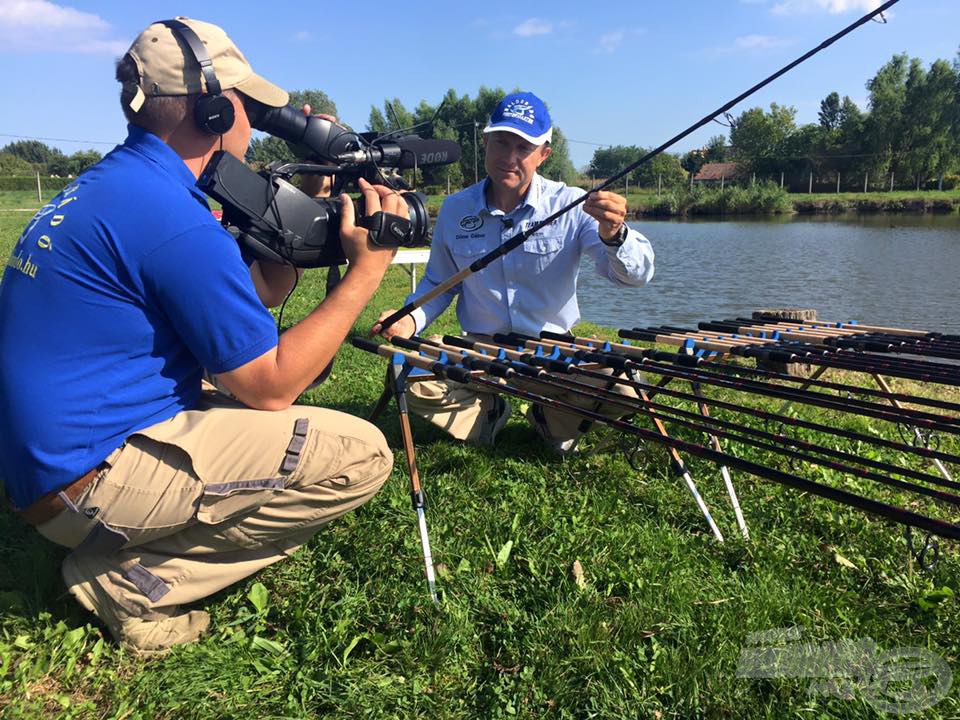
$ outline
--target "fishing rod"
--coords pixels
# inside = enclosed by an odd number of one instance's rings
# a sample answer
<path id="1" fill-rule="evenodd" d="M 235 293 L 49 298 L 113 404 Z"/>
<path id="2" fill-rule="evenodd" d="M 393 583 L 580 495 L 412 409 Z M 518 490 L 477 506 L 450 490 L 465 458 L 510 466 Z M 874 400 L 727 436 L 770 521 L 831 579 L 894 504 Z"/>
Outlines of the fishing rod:
<path id="1" fill-rule="evenodd" d="M 905 408 L 901 401 L 915 402 L 932 406 L 946 405 L 948 409 L 956 410 L 956 406 L 950 403 L 942 403 L 894 393 L 882 376 L 874 372 L 873 377 L 884 393 L 873 391 L 867 393 L 875 397 L 880 396 L 887 400 L 902 414 L 907 416 L 902 424 L 897 424 L 901 437 L 906 441 L 907 437 L 904 431 L 904 425 L 912 433 L 915 443 L 929 448 L 932 436 L 924 434 L 913 420 L 923 416 L 937 421 L 960 424 L 960 418 L 916 411 Z M 632 355 L 639 353 L 642 357 L 646 352 L 628 345 L 618 344 L 610 349 Z M 952 480 L 952 475 L 942 462 L 942 458 L 929 457 L 938 470 L 947 480 Z M 577 342 L 586 343 L 587 348 L 599 342 L 609 347 L 610 343 L 592 338 L 576 338 Z M 688 359 L 683 363 L 688 366 L 694 364 L 701 369 L 702 359 L 697 356 L 680 356 Z M 846 404 L 861 407 L 864 402 L 848 395 Z M 712 363 L 716 368 L 726 370 L 728 375 L 731 368 L 740 367 L 716 363 Z M 787 408 L 796 400 L 792 398 L 786 400 L 785 404 L 778 414 L 783 415 Z M 806 388 L 817 381 L 811 380 L 797 390 L 806 393 Z M 785 376 L 792 382 L 799 382 L 798 379 Z M 828 365 L 821 365 L 820 374 L 826 369 Z M 569 341 L 571 336 L 556 336 Z M 743 351 L 744 356 L 750 357 L 750 353 Z M 821 381 L 820 385 L 828 385 Z"/>
<path id="2" fill-rule="evenodd" d="M 960 344 L 960 335 L 954 335 L 913 329 L 882 326 L 865 325 L 855 321 L 845 322 L 823 321 L 800 321 L 787 319 L 765 317 L 763 318 L 736 318 L 736 322 L 768 323 L 775 322 L 780 324 L 803 325 L 814 328 L 830 328 L 857 333 L 873 333 L 896 336 L 904 340 L 931 341 L 937 341 Z"/>
<path id="3" fill-rule="evenodd" d="M 697 380 L 705 384 L 798 402 L 828 409 L 848 412 L 853 405 L 859 414 L 895 423 L 914 424 L 928 430 L 936 430 L 951 434 L 960 434 L 960 420 L 941 415 L 888 406 L 852 398 L 840 399 L 832 395 L 741 379 L 735 379 L 723 374 L 688 367 L 695 356 L 672 355 L 677 364 L 669 365 L 649 359 L 645 350 L 632 346 L 622 346 L 625 352 L 640 359 L 641 369 L 686 380 Z M 545 332 L 542 336 L 546 339 L 568 340 L 568 336 Z"/>
<path id="4" fill-rule="evenodd" d="M 870 444 L 928 459 L 938 459 L 960 463 L 960 456 L 929 448 L 921 448 L 878 437 L 869 436 L 849 430 L 773 413 L 743 405 L 663 387 L 658 392 L 674 398 L 696 402 L 707 402 L 712 406 L 755 417 L 767 422 L 824 433 L 866 444 Z M 580 365 L 560 361 L 551 356 L 542 356 L 499 348 L 504 358 L 560 374 L 577 374 L 597 380 L 606 379 L 639 391 L 651 387 L 646 383 L 604 374 Z M 648 369 L 645 364 L 601 353 L 565 349 L 555 346 L 561 355 L 589 363 L 604 365 L 612 370 L 625 372 Z M 486 348 L 491 349 L 499 347 L 465 338 L 445 336 L 442 343 L 419 338 L 395 342 L 398 346 L 413 349 L 422 345 L 434 346 L 448 351 L 455 348 L 471 351 Z M 960 483 L 907 468 L 894 469 L 898 472 L 928 482 L 950 488 L 960 490 Z M 628 405 L 633 401 L 615 393 L 604 397 L 617 404 Z M 758 435 L 796 444 L 796 437 L 783 440 L 775 434 L 755 431 Z M 675 408 L 656 404 L 657 409 L 674 412 Z M 893 466 L 877 464 L 877 468 L 889 472 Z M 700 383 L 700 378 L 692 378 L 686 378 L 692 383 Z M 712 422 L 721 422 L 711 417 Z M 737 428 L 746 427 L 738 424 Z"/>
<path id="5" fill-rule="evenodd" d="M 843 472 L 933 497 L 960 506 L 960 496 L 900 481 L 865 470 L 803 454 L 798 450 L 806 450 L 889 473 L 898 474 L 960 491 L 960 483 L 944 480 L 937 476 L 859 456 L 800 439 L 770 432 L 665 405 L 652 403 L 644 391 L 645 383 L 616 378 L 612 380 L 637 390 L 644 404 L 640 405 L 632 398 L 563 376 L 573 373 L 596 379 L 611 377 L 575 365 L 516 351 L 505 351 L 504 356 L 509 363 L 502 366 L 513 370 L 527 380 L 532 379 L 552 387 L 570 391 L 583 398 L 601 398 L 605 404 L 619 406 L 634 413 L 641 412 L 651 417 L 662 434 L 666 432 L 656 416 L 666 414 L 672 422 L 713 437 L 719 436 L 787 456 L 794 462 L 798 460 L 810 462 Z M 482 344 L 463 338 L 448 337 L 443 342 L 419 339 L 401 340 L 395 343 L 398 347 L 440 354 L 469 354 L 460 359 L 464 367 L 490 372 L 490 365 L 503 364 L 505 360 L 495 360 L 475 349 Z M 832 434 L 846 436 L 871 445 L 875 439 L 854 433 L 837 433 L 828 426 L 805 422 L 806 427 Z M 714 402 L 704 397 L 679 391 L 666 391 L 667 395 L 697 402 L 699 398 L 708 403 Z M 887 441 L 898 451 L 910 453 L 914 448 Z M 717 403 L 739 413 L 742 407 L 729 403 Z M 778 420 L 778 416 L 755 410 L 757 416 Z M 500 371 L 497 377 L 509 377 Z"/>
<path id="6" fill-rule="evenodd" d="M 805 325 L 789 325 L 782 323 L 745 324 L 737 320 L 698 322 L 698 329 L 707 331 L 740 333 L 750 335 L 771 330 L 781 338 L 794 338 L 839 348 L 859 350 L 868 352 L 897 353 L 953 359 L 960 359 L 960 344 L 923 340 L 889 334 L 873 333 L 854 333 L 848 330 L 831 328 L 818 328 Z"/>
<path id="7" fill-rule="evenodd" d="M 913 404 L 928 406 L 960 413 L 960 404 L 944 400 L 923 397 L 906 393 L 880 390 L 840 382 L 800 377 L 768 369 L 714 361 L 701 356 L 695 366 L 730 374 L 749 375 L 780 381 L 824 388 L 851 395 L 863 395 Z M 592 344 L 604 345 L 607 341 L 597 338 L 578 338 L 578 341 L 588 341 Z"/>
<path id="8" fill-rule="evenodd" d="M 497 248 L 478 259 L 431 290 L 398 310 L 379 323 L 382 328 L 387 328 L 431 300 L 459 284 L 468 277 L 481 270 L 495 260 L 518 247 L 533 234 L 582 203 L 591 195 L 610 186 L 676 143 L 710 122 L 756 92 L 835 42 L 896 4 L 900 0 L 889 0 L 810 50 L 654 149 L 572 202 L 504 242 Z"/>
<path id="9" fill-rule="evenodd" d="M 960 335 L 950 335 L 939 332 L 931 332 L 927 330 L 918 330 L 911 328 L 904 328 L 888 327 L 881 325 L 864 325 L 854 320 L 847 322 L 838 322 L 830 320 L 814 320 L 809 323 L 816 326 L 823 325 L 858 332 L 878 332 L 890 335 L 899 335 L 905 337 L 930 340 L 941 340 L 960 343 Z M 777 322 L 805 324 L 803 322 L 786 318 L 777 318 Z M 750 320 L 755 322 L 758 318 L 737 318 L 737 320 Z M 763 318 L 768 320 L 773 318 Z"/>
<path id="10" fill-rule="evenodd" d="M 691 347 L 720 353 L 737 355 L 765 362 L 794 363 L 804 363 L 864 372 L 876 372 L 912 380 L 960 386 L 960 379 L 955 372 L 944 370 L 945 366 L 937 365 L 938 371 L 927 369 L 912 371 L 901 364 L 867 358 L 850 351 L 829 350 L 802 343 L 784 343 L 770 339 L 758 338 L 743 339 L 715 337 L 687 330 L 681 333 L 654 328 L 631 330 L 618 330 L 621 338 L 686 347 Z"/>
<path id="11" fill-rule="evenodd" d="M 443 342 L 414 337 L 409 339 L 397 337 L 390 341 L 400 347 L 413 350 L 421 350 L 425 347 L 439 354 L 446 352 L 448 347 L 454 354 L 462 354 L 461 362 L 470 369 L 477 369 L 505 379 L 517 374 L 522 375 L 525 379 L 543 382 L 543 371 L 532 366 L 516 362 L 509 365 L 499 363 L 480 353 L 467 348 L 449 344 L 449 337 L 445 336 Z M 669 448 L 672 470 L 683 480 L 705 518 L 716 539 L 720 542 L 724 542 L 723 536 L 698 490 L 683 460 L 675 448 Z M 664 436 L 668 434 L 664 424 L 651 409 L 648 413 L 658 433 Z M 734 507 L 739 509 L 739 503 L 728 472 L 724 478 Z M 646 386 L 638 386 L 634 390 L 648 407 L 652 404 L 646 392 Z M 738 516 L 738 523 L 743 534 L 749 537 L 741 512 Z M 578 395 L 596 398 L 594 393 L 580 393 L 577 389 L 573 389 Z M 601 374 L 604 382 L 615 382 L 612 377 Z M 603 392 L 607 394 L 623 398 L 615 393 Z M 633 404 L 626 407 L 635 412 Z M 602 390 L 588 385 L 591 390 Z"/>
<path id="12" fill-rule="evenodd" d="M 634 332 L 668 333 L 695 340 L 726 342 L 736 347 L 744 348 L 758 344 L 773 348 L 816 356 L 830 357 L 845 363 L 858 363 L 871 366 L 860 370 L 868 372 L 876 368 L 885 373 L 910 378 L 919 374 L 927 378 L 940 378 L 948 384 L 960 380 L 959 367 L 939 362 L 910 359 L 887 355 L 879 356 L 871 353 L 895 353 L 899 351 L 890 344 L 872 343 L 858 347 L 832 347 L 829 338 L 811 334 L 771 332 L 768 337 L 766 331 L 755 334 L 748 332 L 738 333 L 731 328 L 727 329 L 717 328 L 692 330 L 684 328 L 662 325 L 657 327 L 634 328 Z"/>
<path id="13" fill-rule="evenodd" d="M 788 472 L 772 468 L 697 444 L 649 430 L 527 390 L 485 378 L 479 373 L 462 367 L 452 366 L 443 361 L 422 357 L 414 352 L 400 350 L 356 337 L 351 342 L 356 348 L 385 357 L 392 357 L 394 353 L 400 353 L 410 364 L 434 373 L 437 377 L 495 392 L 499 392 L 560 411 L 582 416 L 625 432 L 640 439 L 664 444 L 688 454 L 700 457 L 718 464 L 723 463 L 753 475 L 844 504 L 904 525 L 917 527 L 939 536 L 954 539 L 960 539 L 960 527 L 952 523 L 918 514 L 914 512 L 807 479 Z"/>

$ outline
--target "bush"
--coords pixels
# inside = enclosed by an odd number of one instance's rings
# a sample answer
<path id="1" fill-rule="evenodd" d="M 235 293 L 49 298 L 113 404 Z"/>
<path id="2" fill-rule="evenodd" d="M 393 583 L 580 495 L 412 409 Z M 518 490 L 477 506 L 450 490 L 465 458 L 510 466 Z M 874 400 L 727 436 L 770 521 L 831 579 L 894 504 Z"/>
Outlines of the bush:
<path id="1" fill-rule="evenodd" d="M 37 182 L 36 176 L 0 176 L 0 191 L 27 191 L 36 190 Z M 42 190 L 57 191 L 62 190 L 73 178 L 51 177 L 45 177 L 41 176 L 40 181 Z"/>

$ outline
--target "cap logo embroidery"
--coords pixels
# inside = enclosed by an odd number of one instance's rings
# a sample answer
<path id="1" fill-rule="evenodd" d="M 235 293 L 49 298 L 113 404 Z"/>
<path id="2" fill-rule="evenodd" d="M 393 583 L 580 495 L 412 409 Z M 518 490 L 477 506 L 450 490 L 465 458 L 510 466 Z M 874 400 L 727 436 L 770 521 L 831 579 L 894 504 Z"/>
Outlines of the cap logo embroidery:
<path id="1" fill-rule="evenodd" d="M 527 101 L 522 99 L 518 99 L 511 102 L 503 109 L 503 118 L 513 118 L 531 125 L 535 122 L 535 115 L 533 106 Z"/>

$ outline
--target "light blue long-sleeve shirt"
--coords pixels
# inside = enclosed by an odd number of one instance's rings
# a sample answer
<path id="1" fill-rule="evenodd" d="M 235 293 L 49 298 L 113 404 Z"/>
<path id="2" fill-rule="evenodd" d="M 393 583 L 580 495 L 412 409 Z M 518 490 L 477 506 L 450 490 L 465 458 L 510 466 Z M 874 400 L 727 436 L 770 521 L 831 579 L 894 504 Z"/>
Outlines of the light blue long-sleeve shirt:
<path id="1" fill-rule="evenodd" d="M 594 261 L 596 273 L 618 287 L 641 287 L 649 281 L 654 273 L 654 252 L 647 238 L 631 228 L 622 246 L 609 248 L 600 241 L 597 221 L 578 206 L 527 238 L 520 246 L 412 312 L 419 333 L 441 314 L 458 294 L 457 317 L 464 332 L 483 334 L 517 332 L 536 336 L 540 331 L 567 332 L 580 318 L 576 289 L 581 257 L 585 254 Z M 509 214 L 488 207 L 485 196 L 487 179 L 445 199 L 435 225 L 430 255 L 423 279 L 405 302 L 414 301 L 504 242 L 582 196 L 585 191 L 535 175 L 524 201 Z"/>

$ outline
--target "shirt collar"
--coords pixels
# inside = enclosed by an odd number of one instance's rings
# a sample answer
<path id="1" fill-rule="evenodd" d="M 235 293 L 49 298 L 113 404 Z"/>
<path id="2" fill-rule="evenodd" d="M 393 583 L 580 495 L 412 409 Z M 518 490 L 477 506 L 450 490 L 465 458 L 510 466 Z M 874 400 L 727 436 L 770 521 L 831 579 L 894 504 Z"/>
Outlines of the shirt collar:
<path id="1" fill-rule="evenodd" d="M 525 206 L 535 211 L 539 203 L 542 192 L 542 178 L 535 172 L 526 195 L 517 208 L 506 215 L 522 212 Z M 482 211 L 488 214 L 503 214 L 499 210 L 491 209 L 487 203 L 486 196 L 486 190 L 491 180 L 488 176 L 485 180 L 473 186 L 474 192 L 472 200 L 474 207 L 474 213 L 479 215 Z"/>
<path id="2" fill-rule="evenodd" d="M 178 182 L 185 186 L 190 193 L 205 205 L 207 205 L 206 196 L 196 187 L 197 179 L 189 169 L 182 159 L 173 149 L 157 136 L 145 129 L 133 124 L 128 124 L 128 135 L 124 143 L 126 147 L 156 163 L 174 178 Z"/>

